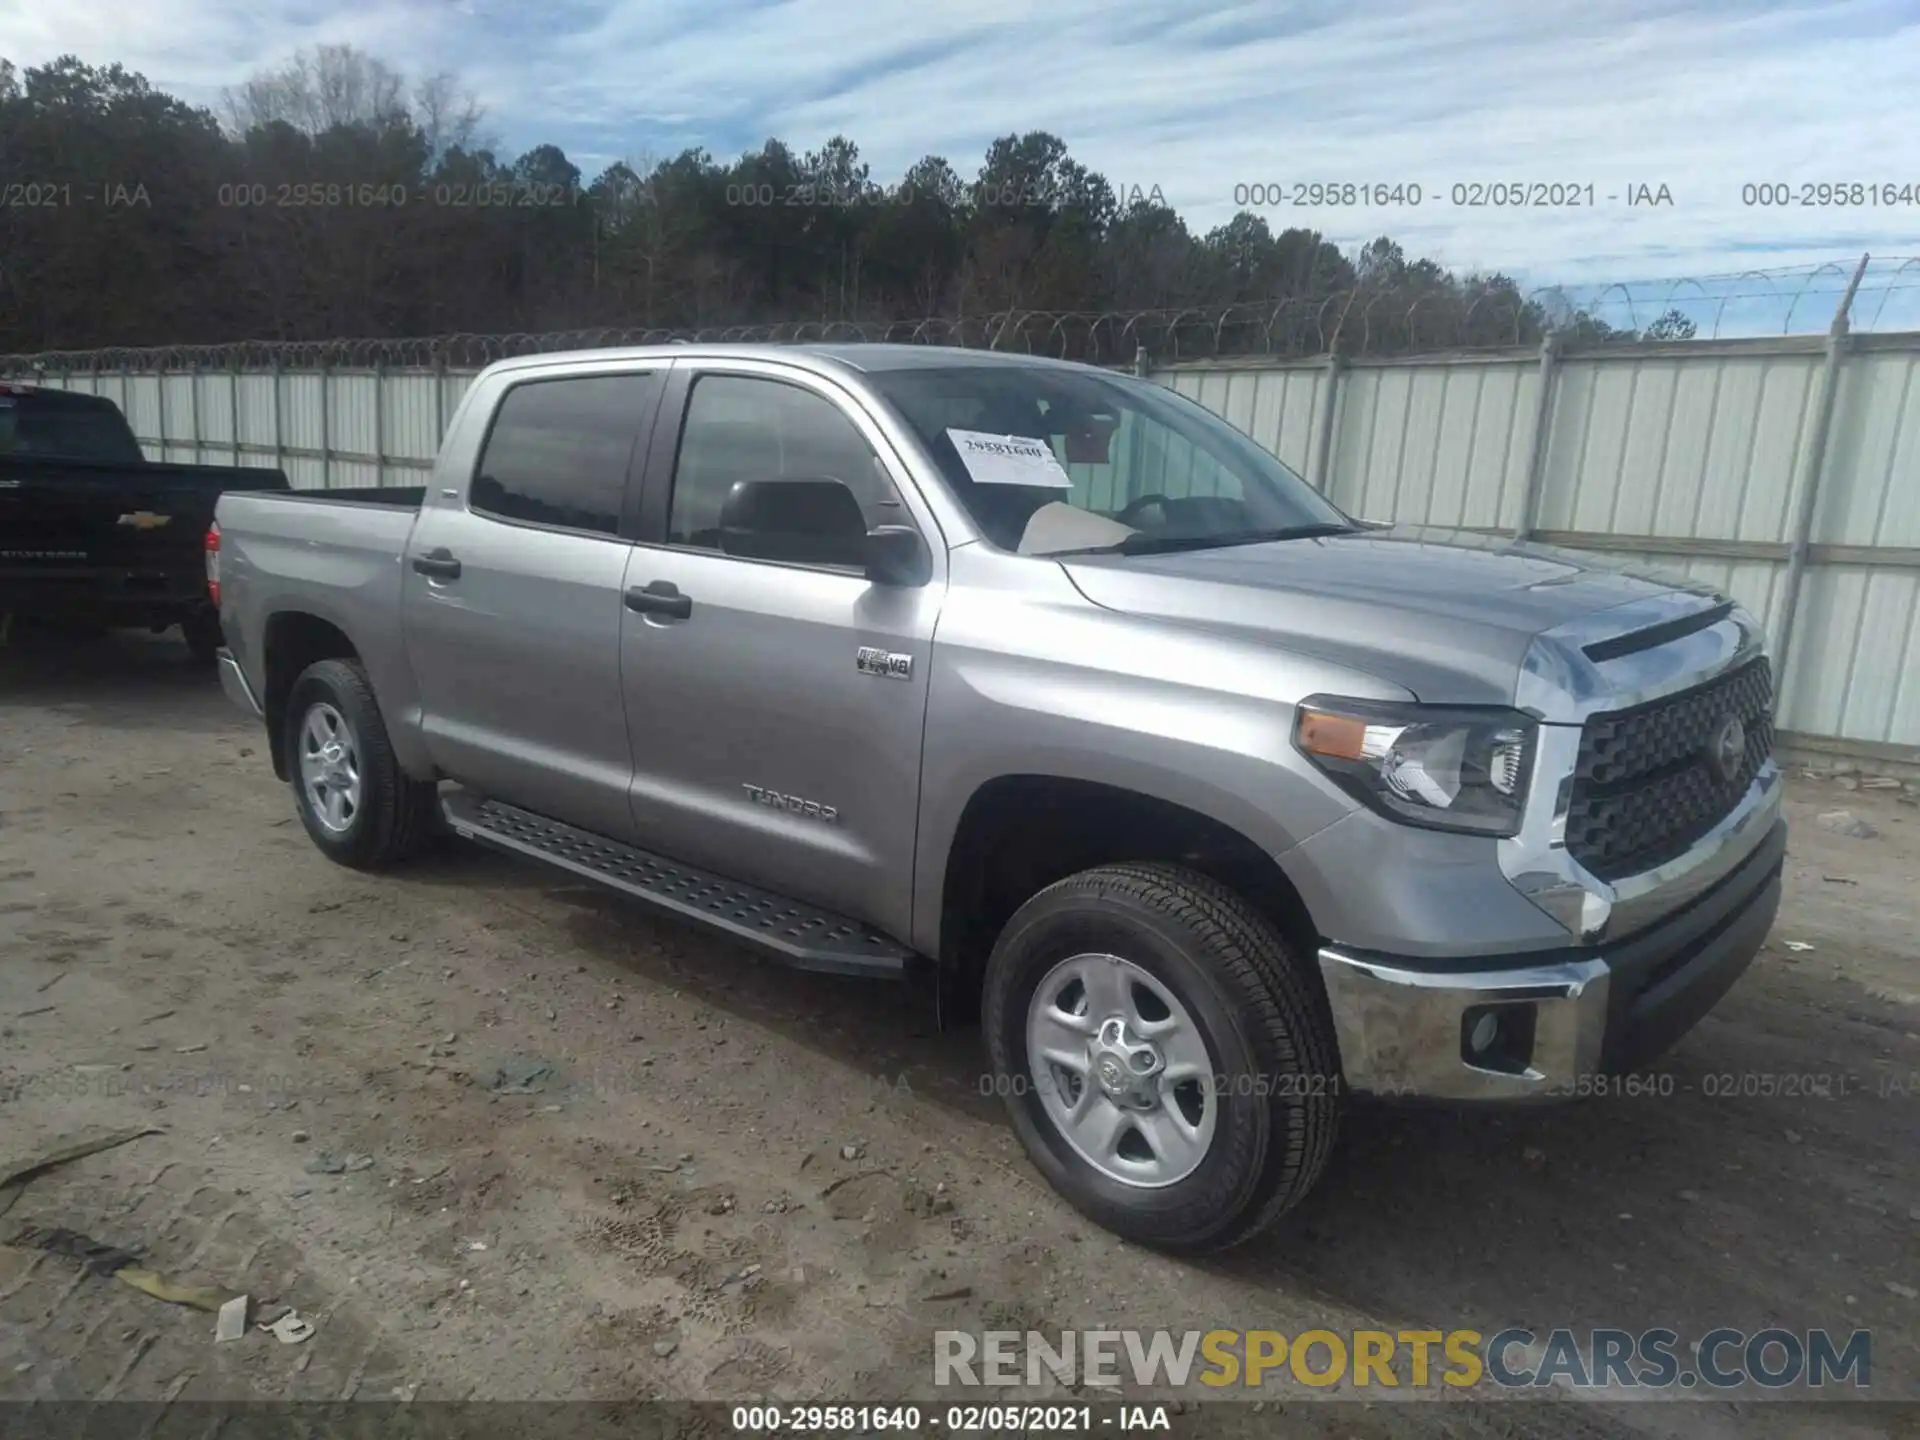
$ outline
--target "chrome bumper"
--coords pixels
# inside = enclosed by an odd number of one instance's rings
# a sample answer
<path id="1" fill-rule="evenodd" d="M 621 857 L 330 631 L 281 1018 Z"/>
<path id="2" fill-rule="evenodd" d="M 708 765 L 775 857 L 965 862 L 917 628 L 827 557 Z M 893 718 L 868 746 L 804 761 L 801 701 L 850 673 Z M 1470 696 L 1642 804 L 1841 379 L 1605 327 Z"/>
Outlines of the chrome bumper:
<path id="1" fill-rule="evenodd" d="M 1503 968 L 1456 971 L 1325 945 L 1318 954 L 1348 1089 L 1354 1093 L 1462 1101 L 1556 1100 L 1596 1092 L 1595 1077 L 1644 1065 L 1688 1031 L 1742 974 L 1760 947 L 1777 911 L 1786 827 L 1775 818 L 1770 829 L 1719 875 L 1721 883 L 1637 935 L 1591 949 L 1569 949 Z M 1474 1027 L 1490 1017 L 1500 1041 L 1484 1054 L 1475 1054 Z"/>
<path id="2" fill-rule="evenodd" d="M 222 647 L 217 651 L 217 666 L 223 690 L 233 703 L 257 718 L 264 718 L 264 710 L 251 688 L 239 664 L 229 649 Z"/>
<path id="3" fill-rule="evenodd" d="M 1602 958 L 1507 970 L 1443 974 L 1400 968 L 1329 947 L 1320 950 L 1320 966 L 1332 1009 L 1346 1088 L 1354 1092 L 1390 1097 L 1478 1100 L 1549 1098 L 1557 1089 L 1571 1092 L 1581 1077 L 1599 1072 L 1610 979 L 1610 968 Z M 1471 1011 L 1508 1004 L 1533 1006 L 1535 1026 L 1531 1054 L 1523 1070 L 1501 1071 L 1469 1063 L 1462 1038 Z"/>

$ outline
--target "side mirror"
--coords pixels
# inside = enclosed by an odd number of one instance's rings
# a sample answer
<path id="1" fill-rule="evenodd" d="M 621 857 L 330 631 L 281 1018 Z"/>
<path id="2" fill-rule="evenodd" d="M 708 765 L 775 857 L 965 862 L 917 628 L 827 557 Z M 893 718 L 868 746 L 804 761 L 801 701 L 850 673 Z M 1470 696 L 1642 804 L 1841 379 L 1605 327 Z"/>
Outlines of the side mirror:
<path id="1" fill-rule="evenodd" d="M 918 529 L 903 525 L 879 525 L 868 531 L 865 538 L 865 572 L 869 581 L 875 584 L 906 587 L 918 587 L 927 584 L 932 577 L 931 555 Z"/>

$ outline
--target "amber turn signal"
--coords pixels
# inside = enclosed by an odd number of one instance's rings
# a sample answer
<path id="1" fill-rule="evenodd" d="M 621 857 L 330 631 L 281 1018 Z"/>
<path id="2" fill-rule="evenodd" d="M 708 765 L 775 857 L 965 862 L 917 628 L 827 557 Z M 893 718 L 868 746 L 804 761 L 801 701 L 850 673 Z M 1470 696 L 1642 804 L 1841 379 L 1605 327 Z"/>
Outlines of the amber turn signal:
<path id="1" fill-rule="evenodd" d="M 1310 753 L 1336 759 L 1359 760 L 1363 758 L 1367 723 L 1359 717 L 1303 708 L 1298 714 L 1298 739 L 1301 748 Z"/>

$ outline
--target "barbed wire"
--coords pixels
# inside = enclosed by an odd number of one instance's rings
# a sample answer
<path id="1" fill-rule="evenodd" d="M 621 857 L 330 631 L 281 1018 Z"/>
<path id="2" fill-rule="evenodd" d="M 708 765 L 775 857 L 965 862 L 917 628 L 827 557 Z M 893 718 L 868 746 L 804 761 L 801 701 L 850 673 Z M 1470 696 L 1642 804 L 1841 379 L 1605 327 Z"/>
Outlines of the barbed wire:
<path id="1" fill-rule="evenodd" d="M 1223 357 L 1392 356 L 1499 349 L 1536 344 L 1551 330 L 1583 343 L 1609 345 L 1824 332 L 1858 268 L 1862 276 L 1850 310 L 1853 330 L 1920 329 L 1920 256 L 1643 282 L 1544 286 L 1527 291 L 1481 282 L 1449 285 L 1373 282 L 1322 294 L 1255 302 L 1118 311 L 1003 310 L 978 316 L 754 322 L 685 327 L 614 326 L 487 334 L 251 341 L 0 354 L 0 373 L 355 368 L 475 368 L 511 356 L 557 351 L 675 343 L 887 343 L 993 349 L 1125 366 L 1143 349 L 1155 364 Z"/>
<path id="2" fill-rule="evenodd" d="M 1555 314 L 1579 315 L 1605 324 L 1623 338 L 1646 338 L 1636 333 L 1672 313 L 1697 327 L 1700 339 L 1824 332 L 1858 271 L 1859 285 L 1849 311 L 1850 328 L 1857 332 L 1920 329 L 1920 257 L 1864 257 L 1854 260 L 1643 282 L 1552 286 L 1532 291 L 1529 297 Z"/>

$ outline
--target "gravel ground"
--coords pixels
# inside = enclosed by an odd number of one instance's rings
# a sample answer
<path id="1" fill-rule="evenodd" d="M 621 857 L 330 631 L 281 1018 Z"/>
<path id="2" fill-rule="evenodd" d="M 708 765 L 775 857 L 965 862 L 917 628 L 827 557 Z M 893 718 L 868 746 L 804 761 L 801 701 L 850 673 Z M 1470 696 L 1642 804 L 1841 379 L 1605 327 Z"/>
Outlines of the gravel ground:
<path id="1" fill-rule="evenodd" d="M 458 847 L 393 876 L 363 876 L 326 863 L 302 833 L 257 731 L 167 637 L 120 636 L 79 650 L 15 645 L 0 661 L 0 1167 L 68 1136 L 135 1124 L 162 1130 L 0 1193 L 0 1240 L 28 1225 L 61 1225 L 142 1253 L 167 1274 L 236 1287 L 318 1319 L 310 1341 L 214 1343 L 212 1317 L 157 1301 L 49 1254 L 0 1246 L 0 1398 L 839 1398 L 930 1396 L 933 1329 L 1592 1327 L 1871 1329 L 1876 1396 L 1920 1399 L 1920 940 L 1920 809 L 1894 793 L 1794 778 L 1786 907 L 1756 968 L 1659 1069 L 1661 1093 L 1507 1116 L 1380 1108 L 1351 1113 L 1332 1169 L 1310 1202 L 1250 1248 L 1198 1265 L 1126 1247 L 1070 1212 L 1029 1170 L 981 1084 L 977 1034 L 934 1034 L 926 1011 L 900 988 L 798 974 L 541 867 Z M 1896 1434 L 1913 1412 L 1880 1403 L 1360 1403 L 1275 1380 L 1289 1435 L 1838 1435 Z M 1210 1409 L 1207 1433 L 1271 1433 L 1273 1414 Z M 1838 834 L 1815 816 L 1844 806 L 1875 833 Z"/>

